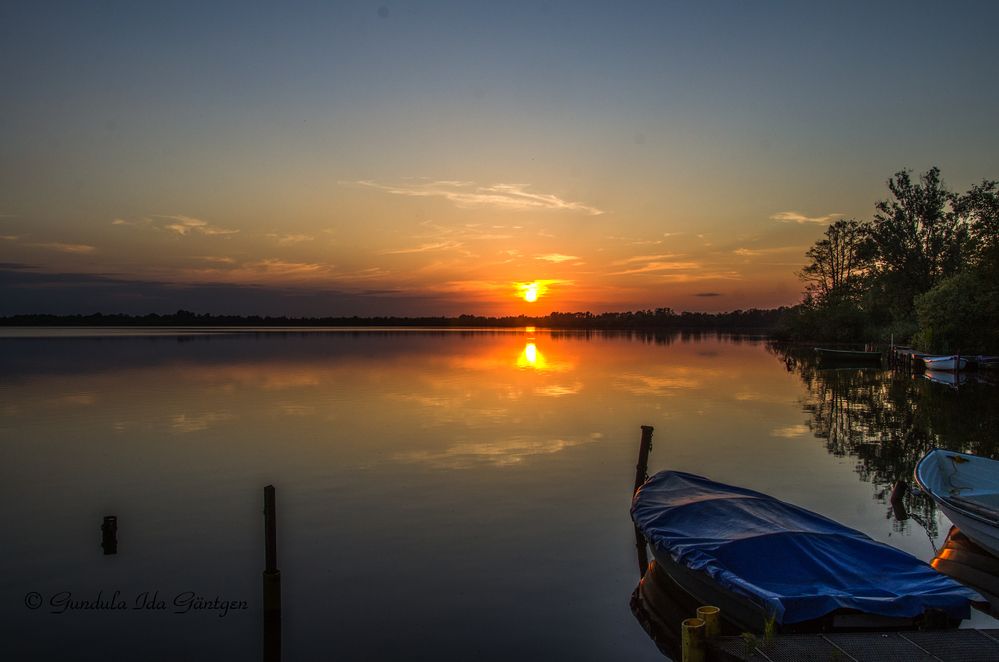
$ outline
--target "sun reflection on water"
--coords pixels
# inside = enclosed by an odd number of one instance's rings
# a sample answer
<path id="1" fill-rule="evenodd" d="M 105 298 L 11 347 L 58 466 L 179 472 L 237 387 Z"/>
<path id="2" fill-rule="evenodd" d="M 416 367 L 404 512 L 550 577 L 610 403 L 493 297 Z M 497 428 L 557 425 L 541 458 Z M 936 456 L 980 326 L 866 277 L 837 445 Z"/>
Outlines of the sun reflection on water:
<path id="1" fill-rule="evenodd" d="M 544 354 L 538 350 L 535 342 L 528 342 L 516 360 L 516 364 L 518 368 L 523 369 L 547 370 L 548 364 Z"/>

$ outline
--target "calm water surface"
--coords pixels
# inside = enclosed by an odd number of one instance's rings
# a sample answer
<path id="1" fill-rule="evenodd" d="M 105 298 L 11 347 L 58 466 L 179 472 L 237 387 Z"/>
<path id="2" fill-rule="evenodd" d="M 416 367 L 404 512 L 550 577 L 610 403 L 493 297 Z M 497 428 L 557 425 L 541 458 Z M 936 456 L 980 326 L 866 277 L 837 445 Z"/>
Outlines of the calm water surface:
<path id="1" fill-rule="evenodd" d="M 662 660 L 628 608 L 638 576 L 629 507 L 640 424 L 656 426 L 650 471 L 674 467 L 760 490 L 807 507 L 928 560 L 950 526 L 921 496 L 905 499 L 914 519 L 894 519 L 887 494 L 930 446 L 942 445 L 994 456 L 999 452 L 996 386 L 978 382 L 952 386 L 871 369 L 820 370 L 806 354 L 777 349 L 760 339 L 509 331 L 406 331 L 268 332 L 8 330 L 0 341 L 0 438 L 5 475 L 0 487 L 5 572 L 0 582 L 6 647 L 39 657 L 177 659 L 194 650 L 199 658 L 253 659 L 261 656 L 262 486 L 277 486 L 284 602 L 283 659 L 487 659 Z M 99 526 L 108 513 L 119 516 L 119 554 L 102 556 Z M 116 590 L 127 609 L 87 609 L 80 601 L 111 600 Z M 226 613 L 212 606 L 216 598 L 237 603 Z M 29 610 L 28 592 L 38 592 L 42 607 Z M 58 606 L 69 591 L 76 606 Z"/>

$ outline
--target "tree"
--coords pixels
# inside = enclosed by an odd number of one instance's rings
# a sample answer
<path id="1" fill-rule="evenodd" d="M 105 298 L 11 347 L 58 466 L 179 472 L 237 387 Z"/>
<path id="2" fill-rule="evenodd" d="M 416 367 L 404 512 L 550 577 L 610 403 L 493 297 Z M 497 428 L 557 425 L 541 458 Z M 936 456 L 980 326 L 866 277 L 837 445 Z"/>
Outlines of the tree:
<path id="1" fill-rule="evenodd" d="M 861 278 L 868 270 L 867 231 L 864 225 L 854 220 L 840 219 L 826 229 L 824 238 L 817 241 L 805 254 L 811 262 L 800 271 L 799 276 L 806 283 L 806 290 L 817 304 L 851 298 L 859 291 Z"/>
<path id="2" fill-rule="evenodd" d="M 997 182 L 985 180 L 981 184 L 973 186 L 967 193 L 954 197 L 952 204 L 956 213 L 962 218 L 967 227 L 971 243 L 970 257 L 974 262 L 974 266 L 995 275 L 999 272 L 999 190 L 997 190 Z"/>
<path id="3" fill-rule="evenodd" d="M 938 168 L 934 167 L 922 175 L 917 182 L 913 182 L 908 171 L 899 171 L 887 182 L 892 198 L 877 203 L 869 234 L 873 247 L 873 271 L 877 280 L 878 298 L 891 303 L 893 318 L 911 318 L 914 297 L 928 290 L 943 278 L 954 273 L 961 267 L 968 241 L 967 226 L 951 204 L 955 197 L 944 186 Z"/>

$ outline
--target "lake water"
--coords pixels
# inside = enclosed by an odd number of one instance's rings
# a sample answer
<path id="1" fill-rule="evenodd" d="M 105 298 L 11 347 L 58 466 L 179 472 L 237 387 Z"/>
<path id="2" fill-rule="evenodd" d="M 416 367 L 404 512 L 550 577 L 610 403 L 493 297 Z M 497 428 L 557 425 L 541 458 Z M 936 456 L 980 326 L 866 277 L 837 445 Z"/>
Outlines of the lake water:
<path id="1" fill-rule="evenodd" d="M 909 478 L 915 461 L 934 444 L 995 456 L 999 453 L 997 387 L 976 380 L 955 387 L 875 369 L 819 370 L 808 353 L 777 349 L 762 338 L 514 331 L 403 331 L 7 330 L 0 340 L 0 431 L 4 576 L 0 580 L 6 648 L 23 657 L 171 659 L 259 659 L 261 655 L 262 487 L 272 483 L 278 492 L 278 565 L 283 575 L 283 659 L 407 660 L 478 659 L 662 660 L 628 607 L 638 574 L 629 506 L 641 424 L 656 427 L 649 471 L 677 468 L 766 492 L 812 509 L 929 561 L 950 525 L 924 497 L 905 498 L 915 518 L 897 521 L 887 500 L 894 481 Z M 100 525 L 104 515 L 118 516 L 118 554 L 102 554 Z"/>

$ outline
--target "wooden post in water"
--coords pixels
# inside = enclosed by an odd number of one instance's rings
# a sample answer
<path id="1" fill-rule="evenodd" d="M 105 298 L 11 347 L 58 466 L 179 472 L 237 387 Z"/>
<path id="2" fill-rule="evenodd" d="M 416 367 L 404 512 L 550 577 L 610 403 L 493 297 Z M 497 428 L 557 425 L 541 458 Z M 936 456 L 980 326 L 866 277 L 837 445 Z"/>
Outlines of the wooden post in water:
<path id="1" fill-rule="evenodd" d="M 101 527 L 102 535 L 102 546 L 104 555 L 113 555 L 117 553 L 117 516 L 105 516 Z"/>
<path id="2" fill-rule="evenodd" d="M 647 476 L 648 459 L 651 451 L 653 426 L 641 426 L 642 434 L 633 492 L 633 496 L 645 481 Z M 643 577 L 649 565 L 646 541 L 636 524 L 635 528 L 636 546 L 638 554 L 639 576 Z"/>
<path id="3" fill-rule="evenodd" d="M 281 658 L 281 576 L 277 566 L 276 521 L 275 488 L 271 485 L 264 487 L 265 551 L 265 569 L 262 574 L 264 627 L 263 634 L 263 661 L 268 662 L 278 662 Z"/>
<path id="4" fill-rule="evenodd" d="M 275 489 L 272 484 L 264 488 L 265 543 L 265 569 L 263 573 L 263 587 L 264 609 L 265 614 L 276 612 L 280 612 L 281 608 L 280 581 L 281 583 L 280 572 L 277 567 L 276 534 L 276 520 Z"/>
<path id="5" fill-rule="evenodd" d="M 647 473 L 648 461 L 652 445 L 652 435 L 654 428 L 651 426 L 641 425 L 642 434 L 640 446 L 638 462 L 636 466 L 636 476 L 633 490 L 633 494 L 638 490 L 647 478 Z"/>

